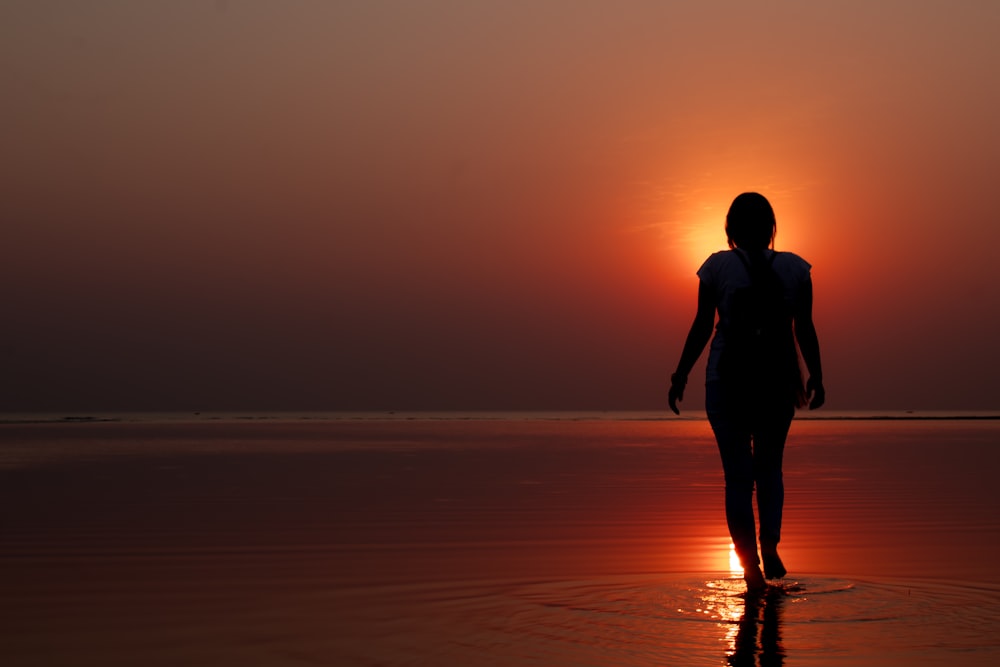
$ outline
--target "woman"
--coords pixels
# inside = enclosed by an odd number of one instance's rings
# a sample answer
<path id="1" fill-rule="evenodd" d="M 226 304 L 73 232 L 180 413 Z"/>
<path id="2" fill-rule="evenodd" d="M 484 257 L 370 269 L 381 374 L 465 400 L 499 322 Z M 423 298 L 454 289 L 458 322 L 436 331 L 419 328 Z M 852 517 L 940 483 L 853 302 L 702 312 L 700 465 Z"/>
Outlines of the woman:
<path id="1" fill-rule="evenodd" d="M 825 401 L 819 345 L 812 317 L 812 287 L 809 263 L 792 253 L 773 251 L 777 223 L 770 202 L 758 193 L 744 193 L 735 198 L 727 214 L 725 229 L 730 250 L 712 254 L 697 272 L 700 279 L 697 312 L 671 383 L 668 400 L 671 410 L 678 414 L 677 401 L 682 400 L 688 375 L 711 337 L 706 379 L 706 411 L 719 447 L 724 470 L 727 524 L 743 569 L 749 592 L 766 590 L 766 578 L 781 578 L 787 573 L 778 554 L 783 502 L 782 457 L 785 441 L 796 407 L 819 408 Z M 760 553 L 758 557 L 753 500 L 755 485 L 760 523 Z M 808 381 L 803 387 L 798 357 L 799 350 L 809 373 Z"/>

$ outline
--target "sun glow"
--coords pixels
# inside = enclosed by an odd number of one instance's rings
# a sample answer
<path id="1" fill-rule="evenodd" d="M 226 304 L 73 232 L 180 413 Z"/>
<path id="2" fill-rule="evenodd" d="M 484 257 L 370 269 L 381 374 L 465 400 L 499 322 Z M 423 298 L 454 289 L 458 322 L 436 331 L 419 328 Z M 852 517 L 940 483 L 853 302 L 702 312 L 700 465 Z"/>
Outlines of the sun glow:
<path id="1" fill-rule="evenodd" d="M 693 225 L 686 230 L 681 241 L 681 245 L 686 262 L 692 266 L 692 271 L 697 269 L 712 253 L 727 249 L 727 245 L 724 227 L 724 219 L 718 220 L 706 220 Z"/>
<path id="2" fill-rule="evenodd" d="M 809 241 L 808 226 L 797 223 L 803 216 L 809 218 L 809 210 L 798 197 L 789 195 L 789 189 L 773 186 L 753 187 L 754 180 L 735 175 L 730 178 L 720 175 L 720 181 L 708 187 L 695 199 L 678 205 L 664 214 L 670 222 L 663 223 L 665 237 L 672 248 L 674 258 L 685 273 L 691 267 L 696 270 L 711 253 L 728 249 L 725 227 L 727 211 L 734 197 L 742 191 L 758 191 L 768 198 L 774 208 L 777 220 L 775 250 L 788 250 L 812 257 L 817 246 Z"/>
<path id="3" fill-rule="evenodd" d="M 729 565 L 731 573 L 742 575 L 744 571 L 737 554 L 735 550 L 735 546 L 731 543 L 729 546 Z"/>

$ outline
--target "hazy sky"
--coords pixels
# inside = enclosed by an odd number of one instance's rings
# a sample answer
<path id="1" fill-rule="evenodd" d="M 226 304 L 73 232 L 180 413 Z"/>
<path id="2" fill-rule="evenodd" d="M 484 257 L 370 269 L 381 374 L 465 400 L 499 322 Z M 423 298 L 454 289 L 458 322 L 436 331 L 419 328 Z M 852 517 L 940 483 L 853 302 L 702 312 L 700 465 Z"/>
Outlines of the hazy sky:
<path id="1" fill-rule="evenodd" d="M 832 409 L 1000 409 L 1000 323 L 998 177 L 1000 173 L 1000 4 L 989 0 L 788 2 L 544 1 L 175 2 L 9 0 L 0 5 L 0 45 L 3 245 L 0 410 L 468 409 L 652 409 L 665 407 L 667 385 L 695 308 L 696 270 L 708 252 L 724 247 L 723 217 L 734 195 L 753 189 L 770 197 L 778 217 L 777 248 L 796 251 L 812 263 L 818 325 Z M 700 381 L 692 381 L 684 407 L 701 408 Z"/>

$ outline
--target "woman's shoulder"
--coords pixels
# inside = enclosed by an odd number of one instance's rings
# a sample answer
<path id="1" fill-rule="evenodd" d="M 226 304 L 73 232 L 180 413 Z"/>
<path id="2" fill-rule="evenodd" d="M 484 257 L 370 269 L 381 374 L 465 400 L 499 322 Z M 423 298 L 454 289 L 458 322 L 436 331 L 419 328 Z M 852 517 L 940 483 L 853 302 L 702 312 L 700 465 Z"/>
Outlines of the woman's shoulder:
<path id="1" fill-rule="evenodd" d="M 787 251 L 776 251 L 774 261 L 777 265 L 778 261 L 788 266 L 792 266 L 807 270 L 811 269 L 811 264 L 800 256 L 793 252 Z"/>
<path id="2" fill-rule="evenodd" d="M 721 250 L 713 253 L 706 259 L 698 270 L 697 275 L 703 279 L 709 278 L 725 268 L 732 262 L 739 261 L 735 254 L 735 250 Z"/>
<path id="3" fill-rule="evenodd" d="M 775 271 L 787 280 L 791 280 L 795 282 L 800 282 L 809 279 L 811 267 L 811 264 L 803 258 L 792 252 L 782 251 L 776 253 L 774 257 L 773 264 Z"/>

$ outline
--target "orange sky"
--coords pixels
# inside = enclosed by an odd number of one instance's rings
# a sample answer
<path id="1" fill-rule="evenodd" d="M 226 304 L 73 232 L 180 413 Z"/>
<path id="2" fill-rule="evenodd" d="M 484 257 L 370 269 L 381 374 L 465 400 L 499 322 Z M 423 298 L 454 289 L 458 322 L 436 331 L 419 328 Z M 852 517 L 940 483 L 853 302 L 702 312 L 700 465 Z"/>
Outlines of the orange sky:
<path id="1" fill-rule="evenodd" d="M 0 7 L 0 71 L 6 92 L 2 113 L 4 258 L 0 288 L 9 315 L 0 335 L 6 358 L 0 401 L 6 410 L 227 409 L 654 409 L 664 407 L 667 382 L 694 310 L 697 268 L 706 252 L 722 247 L 724 210 L 737 193 L 755 189 L 772 199 L 778 218 L 777 248 L 797 251 L 814 265 L 817 318 L 832 409 L 998 409 L 999 288 L 993 274 L 999 235 L 993 189 L 1000 162 L 999 4 L 986 2 L 768 3 L 566 2 L 274 2 L 158 3 L 9 2 Z M 695 381 L 684 407 L 701 407 Z"/>

